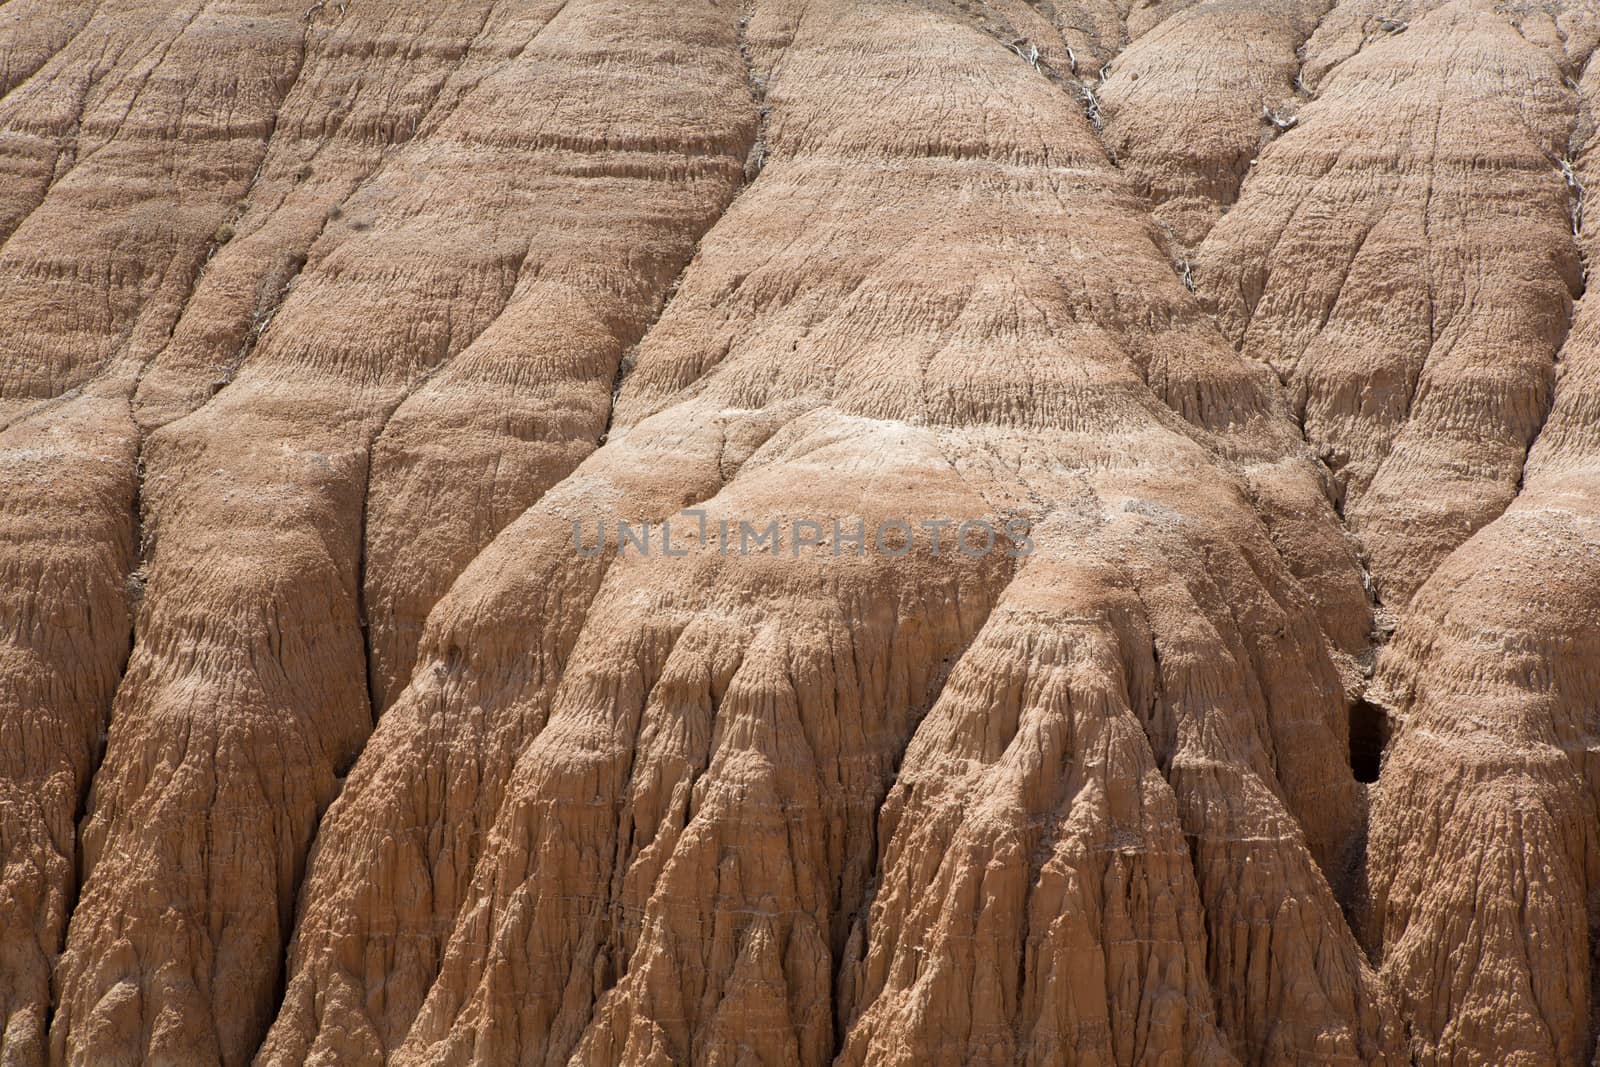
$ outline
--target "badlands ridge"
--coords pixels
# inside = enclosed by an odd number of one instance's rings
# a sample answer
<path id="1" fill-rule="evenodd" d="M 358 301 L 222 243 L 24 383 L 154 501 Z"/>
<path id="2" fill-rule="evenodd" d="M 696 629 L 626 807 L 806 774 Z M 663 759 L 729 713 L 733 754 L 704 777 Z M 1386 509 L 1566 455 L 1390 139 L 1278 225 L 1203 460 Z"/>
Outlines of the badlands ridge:
<path id="1" fill-rule="evenodd" d="M 1600 995 L 1600 297 L 1585 297 L 1585 265 L 1599 250 L 1583 192 L 1600 185 L 1600 5 L 1591 0 L 311 0 L 0 0 L 0 1065 L 151 1064 L 1241 1065 L 1585 1065 L 1594 1061 Z M 854 550 L 834 525 L 1020 529 L 1031 551 Z M 726 552 L 682 518 L 673 555 L 621 546 L 615 529 L 685 512 L 781 531 L 775 551 Z M 600 523 L 606 546 L 577 552 L 572 528 Z"/>

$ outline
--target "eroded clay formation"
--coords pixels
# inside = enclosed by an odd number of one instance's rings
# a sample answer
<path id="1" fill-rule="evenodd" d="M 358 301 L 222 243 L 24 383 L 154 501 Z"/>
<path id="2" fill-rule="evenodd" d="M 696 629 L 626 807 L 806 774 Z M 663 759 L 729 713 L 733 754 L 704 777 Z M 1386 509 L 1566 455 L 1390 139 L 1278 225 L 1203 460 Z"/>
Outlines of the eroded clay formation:
<path id="1" fill-rule="evenodd" d="M 1600 76 L 1588 74 L 1600 13 L 1580 2 L 1309 0 L 751 0 L 6 0 L 0 22 L 0 1064 L 1587 1064 L 1595 1057 L 1600 800 L 1600 312 L 1584 294 Z M 959 551 L 960 525 L 1003 533 L 991 552 Z M 778 532 L 730 552 L 727 529 Z"/>

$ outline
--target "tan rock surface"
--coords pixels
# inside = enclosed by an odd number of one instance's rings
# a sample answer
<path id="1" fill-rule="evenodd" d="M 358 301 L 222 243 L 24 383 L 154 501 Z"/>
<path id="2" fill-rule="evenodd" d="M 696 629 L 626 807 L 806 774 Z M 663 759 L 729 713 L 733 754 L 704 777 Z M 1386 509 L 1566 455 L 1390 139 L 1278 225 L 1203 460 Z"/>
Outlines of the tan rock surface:
<path id="1" fill-rule="evenodd" d="M 8 0 L 0 18 L 0 1064 L 1583 1064 L 1595 1056 L 1594 959 L 1600 900 L 1600 510 L 1600 313 L 1583 294 L 1590 230 L 1600 13 L 1579 2 L 767 0 L 190 0 Z M 650 523 L 646 552 L 617 525 Z"/>
<path id="2" fill-rule="evenodd" d="M 1554 364 L 1582 278 L 1573 233 L 1572 191 L 1561 172 L 1578 106 L 1567 75 L 1583 62 L 1486 4 L 1459 0 L 1411 16 L 1367 20 L 1360 51 L 1314 80 L 1315 96 L 1297 112 L 1298 125 L 1261 154 L 1234 208 L 1210 235 L 1199 257 L 1198 282 L 1225 331 L 1246 354 L 1270 363 L 1282 376 L 1310 442 L 1334 473 L 1341 512 L 1371 558 L 1374 582 L 1385 604 L 1399 611 L 1445 555 L 1507 507 L 1516 493 L 1523 459 L 1547 409 Z"/>
<path id="3" fill-rule="evenodd" d="M 1600 863 L 1596 818 L 1600 810 L 1600 769 L 1595 762 L 1600 659 L 1600 307 L 1592 294 L 1583 298 L 1558 363 L 1552 407 L 1524 468 L 1521 491 L 1506 512 L 1451 555 L 1418 594 L 1405 624 L 1380 663 L 1382 680 L 1404 722 L 1377 791 L 1371 865 L 1372 903 L 1369 937 L 1383 948 L 1385 977 L 1407 1006 L 1413 1046 L 1431 1060 L 1516 1064 L 1580 1062 L 1594 1047 L 1591 996 Z M 1578 179 L 1586 184 L 1600 178 L 1592 142 L 1579 159 Z M 1584 235 L 1585 260 L 1593 263 L 1593 237 Z M 1436 950 L 1441 941 L 1458 945 L 1450 955 Z"/>

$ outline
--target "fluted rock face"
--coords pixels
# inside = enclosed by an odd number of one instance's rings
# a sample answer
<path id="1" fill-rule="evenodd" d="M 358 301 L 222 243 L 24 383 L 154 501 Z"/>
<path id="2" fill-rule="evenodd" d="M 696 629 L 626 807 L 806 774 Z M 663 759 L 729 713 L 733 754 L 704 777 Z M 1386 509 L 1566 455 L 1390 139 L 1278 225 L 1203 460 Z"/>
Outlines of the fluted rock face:
<path id="1" fill-rule="evenodd" d="M 0 14 L 0 1064 L 1588 1064 L 1596 1056 L 1595 938 L 1600 916 L 1600 312 L 1584 294 L 1600 77 L 1588 74 L 1600 11 L 1576 2 L 757 0 L 191 0 L 8 0 Z"/>

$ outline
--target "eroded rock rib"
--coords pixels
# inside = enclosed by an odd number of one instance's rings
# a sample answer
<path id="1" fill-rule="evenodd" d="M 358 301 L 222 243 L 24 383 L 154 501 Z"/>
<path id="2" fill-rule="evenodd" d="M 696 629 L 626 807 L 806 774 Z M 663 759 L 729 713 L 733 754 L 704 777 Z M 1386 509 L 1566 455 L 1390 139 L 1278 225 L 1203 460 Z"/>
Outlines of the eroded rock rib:
<path id="1" fill-rule="evenodd" d="M 709 5 L 627 5 L 577 0 L 460 105 L 460 128 L 446 126 L 449 157 L 428 153 L 396 185 L 424 182 L 424 167 L 455 175 L 474 145 L 477 159 L 465 165 L 493 199 L 476 209 L 500 229 L 520 234 L 527 246 L 505 308 L 472 344 L 400 406 L 377 441 L 367 513 L 367 599 L 377 693 L 405 696 L 384 719 L 323 826 L 304 896 L 286 1000 L 260 1058 L 264 1063 L 380 1056 L 402 1038 L 438 966 L 438 957 L 523 731 L 542 719 L 549 697 L 532 696 L 530 711 L 513 686 L 476 693 L 461 712 L 440 704 L 465 692 L 427 669 L 405 690 L 422 618 L 456 573 L 500 529 L 591 451 L 605 424 L 618 362 L 660 304 L 703 231 L 739 188 L 756 118 L 738 49 L 736 16 Z M 537 596 L 555 623 L 562 589 L 581 601 L 586 578 L 578 567 L 544 573 Z"/>
<path id="2" fill-rule="evenodd" d="M 0 171 L 0 240 L 6 240 L 41 204 L 54 182 L 68 173 L 78 160 L 81 132 L 86 144 L 103 143 L 118 129 L 128 106 L 126 79 L 141 62 L 147 75 L 153 62 L 180 33 L 196 10 L 193 5 L 160 5 L 131 2 L 109 17 L 90 18 L 93 5 L 85 4 L 76 9 L 54 4 L 55 10 L 36 10 L 44 4 L 9 5 L 3 24 L 8 89 L 0 103 L 0 148 L 6 159 Z M 130 132 L 148 137 L 154 116 L 146 110 Z M 136 199 L 108 190 L 101 193 L 125 204 Z M 12 380 L 20 368 L 7 366 L 6 378 Z M 156 196 L 171 191 L 157 188 Z"/>
<path id="3" fill-rule="evenodd" d="M 249 185 L 222 222 L 222 237 L 180 318 L 145 362 L 134 407 L 141 426 L 156 428 L 192 412 L 233 381 L 308 266 L 313 268 L 343 242 L 372 228 L 371 216 L 346 211 L 347 202 L 400 148 L 443 123 L 476 84 L 526 44 L 560 6 L 560 2 L 495 5 L 484 0 L 446 5 L 407 0 L 353 6 L 336 2 L 302 7 L 301 60 L 295 82 L 267 130 L 266 152 Z"/>
<path id="4" fill-rule="evenodd" d="M 610 442 L 476 561 L 432 619 L 413 690 L 463 710 L 507 669 L 504 646 L 540 649 L 512 701 L 515 716 L 535 677 L 550 718 L 521 755 L 436 980 L 397 1062 L 679 1058 L 710 1063 L 733 1052 L 737 1019 L 764 1019 L 759 1056 L 774 1062 L 824 1058 L 849 1021 L 824 1011 L 870 881 L 851 842 L 872 841 L 875 807 L 938 679 L 916 674 L 935 653 L 957 660 L 1009 577 L 919 548 L 892 568 L 779 546 L 784 559 L 728 557 L 693 536 L 687 560 L 625 558 L 606 569 L 597 593 L 552 624 L 515 606 L 558 566 L 585 576 L 604 564 L 573 562 L 568 522 L 593 516 L 660 517 L 705 497 L 709 520 L 879 520 L 1053 515 L 1070 536 L 1115 520 L 1162 544 L 1129 585 L 1183 590 L 1158 623 L 1168 694 L 1129 757 L 1171 771 L 1176 786 L 1144 832 L 1170 836 L 1174 811 L 1202 842 L 1198 897 L 1141 912 L 1139 936 L 1205 915 L 1217 935 L 1203 975 L 1178 950 L 1116 997 L 1083 984 L 1085 1034 L 1116 1005 L 1180 998 L 1195 1014 L 1165 1023 L 1198 1053 L 1236 1047 L 1253 1062 L 1381 1054 L 1386 1037 L 1365 962 L 1314 859 L 1341 860 L 1360 806 L 1342 756 L 1342 694 L 1325 639 L 1246 491 L 1251 470 L 1316 484 L 1280 450 L 1297 436 L 1254 372 L 1201 319 L 1074 102 L 1025 66 L 987 67 L 1002 47 L 950 15 L 899 5 L 777 4 L 758 8 L 747 33 L 772 106 L 767 161 L 759 179 L 710 234 L 625 384 Z M 930 1015 L 912 1010 L 892 1041 L 923 1050 L 939 1046 Z M 863 984 L 862 1017 L 895 1018 L 891 997 Z M 1208 983 L 1228 992 L 1226 1038 L 1207 1015 Z M 528 636 L 489 639 L 466 607 Z M 645 474 L 652 455 L 688 456 L 687 470 Z M 1094 942 L 1099 932 L 1066 930 L 1045 951 Z M 1021 987 L 994 993 L 1000 1020 L 1017 1013 Z M 960 215 L 924 214 L 928 202 L 963 203 Z M 1042 770 L 1045 791 L 1060 790 L 1060 770 Z M 1137 458 L 1159 454 L 1170 479 Z M 928 264 L 955 259 L 957 276 Z"/>
<path id="5" fill-rule="evenodd" d="M 263 132 L 293 74 L 298 25 L 283 5 L 220 5 L 205 14 L 186 5 L 121 3 L 88 14 L 88 6 L 9 4 L 0 15 L 8 93 L 0 104 L 0 289 L 0 466 L 6 471 L 0 509 L 0 725 L 3 734 L 3 872 L 0 876 L 0 989 L 5 1018 L 0 1059 L 15 1064 L 43 1063 L 50 977 L 76 890 L 75 818 L 100 748 L 114 689 L 128 652 L 135 569 L 138 431 L 127 404 L 143 351 L 169 328 L 205 259 L 216 228 L 246 186 L 260 159 Z M 216 104 L 200 113 L 183 105 L 189 92 Z M 246 56 L 232 54 L 241 36 L 255 45 Z"/>
<path id="6" fill-rule="evenodd" d="M 1592 294 L 1581 301 L 1558 367 L 1552 411 L 1528 457 L 1522 491 L 1507 512 L 1456 550 L 1423 587 L 1380 665 L 1380 677 L 1402 722 L 1375 795 L 1369 876 L 1372 897 L 1367 939 L 1382 951 L 1384 978 L 1400 997 L 1417 1062 L 1479 1064 L 1583 1064 L 1593 1053 L 1592 989 L 1600 866 L 1600 777 L 1592 757 L 1600 727 L 1600 384 L 1600 305 Z M 1578 167 L 1584 183 L 1600 178 L 1592 146 Z M 1593 263 L 1593 236 L 1585 234 L 1585 252 Z"/>
<path id="7" fill-rule="evenodd" d="M 29 79 L 72 39 L 89 20 L 96 6 L 95 0 L 10 0 L 0 12 L 0 98 Z"/>
<path id="8" fill-rule="evenodd" d="M 51 969 L 59 952 L 76 886 L 75 818 L 101 742 L 106 717 L 129 644 L 130 611 L 124 582 L 133 568 L 134 461 L 138 443 L 123 396 L 82 395 L 0 435 L 0 638 L 0 820 L 4 826 L 0 902 L 0 1013 L 0 1063 L 43 1064 Z"/>
<path id="9" fill-rule="evenodd" d="M 46 1012 L 48 968 L 59 947 L 74 886 L 71 824 L 101 739 L 116 675 L 128 654 L 127 597 L 142 584 L 134 569 L 139 429 L 181 415 L 217 389 L 253 328 L 245 308 L 206 298 L 241 278 L 270 296 L 327 219 L 327 207 L 380 161 L 397 119 L 412 134 L 485 21 L 482 8 L 462 28 L 459 43 L 399 62 L 380 54 L 378 36 L 406 25 L 429 26 L 436 4 L 410 14 L 394 5 L 332 24 L 334 12 L 283 4 L 185 6 L 119 3 L 74 16 L 61 4 L 48 19 L 36 4 L 7 5 L 9 56 L 33 55 L 47 43 L 58 52 L 0 104 L 7 165 L 0 183 L 7 244 L 0 256 L 0 286 L 11 311 L 0 337 L 5 357 L 5 454 L 19 476 L 8 483 L 7 611 L 16 622 L 5 724 L 23 743 L 9 751 L 21 762 L 8 779 L 27 802 L 7 809 L 8 931 L 34 929 L 37 956 L 20 946 L 6 958 L 21 969 L 5 976 L 17 1027 L 7 1038 L 7 1057 L 34 1057 Z M 236 258 L 228 235 L 255 209 L 250 197 L 273 181 L 302 193 L 274 229 Z M 208 359 L 171 359 L 200 317 Z M 36 464 L 46 455 L 57 458 L 56 478 L 39 478 Z M 312 158 L 328 181 L 304 182 Z M 152 392 L 178 403 L 146 403 Z M 81 539 L 63 549 L 63 530 Z"/>
<path id="10" fill-rule="evenodd" d="M 1305 47 L 1304 83 L 1311 87 L 1319 86 L 1333 68 L 1365 49 L 1408 31 L 1412 23 L 1438 8 L 1446 7 L 1451 0 L 1342 0 L 1331 8 Z M 1588 0 L 1511 0 L 1493 7 L 1527 41 L 1562 58 L 1562 65 L 1576 78 L 1600 38 L 1600 22 Z"/>
<path id="11" fill-rule="evenodd" d="M 1292 123 L 1300 61 L 1297 52 L 1331 4 L 1326 0 L 1204 0 L 1181 10 L 1133 42 L 1116 58 L 1114 69 L 1098 88 L 1098 105 L 1106 119 L 1104 137 L 1111 154 L 1140 191 L 1156 205 L 1155 217 L 1170 227 L 1179 245 L 1193 248 L 1235 200 L 1240 185 L 1264 144 Z"/>
<path id="12" fill-rule="evenodd" d="M 1042 557 L 1029 562 L 955 672 L 912 744 L 879 822 L 885 857 L 870 909 L 852 934 L 837 990 L 839 1016 L 851 1021 L 841 1063 L 1143 1061 L 1166 1055 L 1188 1063 L 1232 1063 L 1214 1017 L 1215 1001 L 1206 972 L 1204 915 L 1174 799 L 1152 756 L 1144 724 L 1155 717 L 1160 681 L 1145 613 L 1118 563 Z M 1039 528 L 1041 539 L 1066 532 Z"/>
<path id="13" fill-rule="evenodd" d="M 873 873 L 873 828 L 883 791 L 913 722 L 982 617 L 1004 572 L 1007 557 L 924 569 L 920 583 L 905 583 L 901 566 L 886 558 L 810 567 L 764 557 L 726 567 L 702 556 L 668 580 L 645 625 L 633 616 L 640 586 L 631 566 L 614 567 L 570 665 L 547 727 L 521 763 L 502 820 L 533 833 L 529 883 L 510 877 L 501 884 L 533 890 L 530 909 L 506 908 L 502 936 L 546 930 L 561 937 L 548 963 L 569 963 L 566 936 L 577 935 L 567 979 L 514 1008 L 495 981 L 472 992 L 497 996 L 477 1032 L 491 1050 L 573 1049 L 579 1059 L 632 1063 L 663 1051 L 679 1060 L 718 1061 L 753 1043 L 766 1061 L 824 1062 L 835 1045 L 829 994 L 833 969 Z M 852 446 L 835 427 L 818 426 L 804 461 L 736 482 L 707 506 L 713 522 L 742 515 L 779 516 L 796 477 L 822 477 Z M 967 487 L 927 488 L 923 503 L 942 507 L 928 516 L 982 514 L 983 502 Z M 912 477 L 938 454 L 910 437 L 877 472 L 888 478 Z M 858 505 L 861 482 L 840 478 L 832 507 Z M 563 889 L 590 890 L 591 908 L 556 896 Z M 609 646 L 626 640 L 638 666 Z M 546 863 L 575 849 L 558 873 Z"/>
<path id="14" fill-rule="evenodd" d="M 375 690 L 386 707 L 406 685 L 426 614 L 466 564 L 505 526 L 593 450 L 607 423 L 619 362 L 652 321 L 701 235 L 740 188 L 757 121 L 726 21 L 692 6 L 660 25 L 654 8 L 623 12 L 604 5 L 571 4 L 553 26 L 464 105 L 486 114 L 473 120 L 476 135 L 498 150 L 486 163 L 516 173 L 519 186 L 493 209 L 501 225 L 534 235 L 512 296 L 490 329 L 400 407 L 376 444 L 368 518 L 367 579 Z M 546 111 L 515 126 L 490 119 L 505 104 L 531 92 Z"/>
<path id="15" fill-rule="evenodd" d="M 202 12 L 199 6 L 127 2 L 100 10 L 61 53 L 0 104 L 0 148 L 7 162 L 0 175 L 0 283 L 11 311 L 10 327 L 0 335 L 0 418 L 11 418 L 96 378 L 132 373 L 131 368 L 169 333 L 223 223 L 261 160 L 263 139 L 299 65 L 300 26 L 289 5 L 221 5 Z M 201 113 L 184 105 L 191 92 L 227 104 L 216 113 Z M 239 39 L 253 42 L 239 55 Z"/>
<path id="16" fill-rule="evenodd" d="M 1497 515 L 1513 498 L 1524 458 L 1548 403 L 1553 364 L 1580 281 L 1568 191 L 1560 165 L 1574 117 L 1575 97 L 1563 84 L 1563 52 L 1528 41 L 1504 14 L 1475 0 L 1459 0 L 1386 28 L 1370 26 L 1365 46 L 1316 84 L 1317 98 L 1299 110 L 1299 125 L 1263 152 L 1237 203 L 1201 249 L 1197 279 L 1225 330 L 1247 355 L 1270 362 L 1287 383 L 1309 439 L 1333 471 L 1344 515 L 1367 551 L 1380 597 L 1398 610 L 1448 552 Z"/>
<path id="17" fill-rule="evenodd" d="M 1205 234 L 1222 210 L 1234 200 L 1247 161 L 1283 117 L 1266 103 L 1294 93 L 1298 48 L 1326 4 L 1235 4 L 1227 2 L 1152 4 L 1125 11 L 1028 4 L 1012 0 L 987 6 L 972 21 L 1083 109 L 1113 159 L 1153 210 L 1154 236 L 1187 288 L 1194 289 L 1190 245 Z M 1355 543 L 1329 511 L 1325 473 L 1310 462 L 1279 415 L 1281 384 L 1242 365 L 1205 357 L 1190 362 L 1162 343 L 1140 356 L 1149 384 L 1183 417 L 1220 435 L 1218 445 L 1245 464 L 1247 478 L 1279 551 L 1318 608 L 1352 687 L 1371 642 L 1371 611 L 1358 571 Z M 1216 337 L 1207 323 L 1181 348 L 1211 353 Z M 1262 415 L 1243 434 L 1234 425 L 1246 411 Z"/>
<path id="18" fill-rule="evenodd" d="M 373 10 L 376 23 L 317 38 L 327 50 L 363 46 L 378 33 L 374 62 L 402 44 L 422 58 L 388 86 L 410 106 L 405 142 L 350 196 L 231 385 L 194 414 L 162 425 L 147 442 L 145 490 L 150 576 L 143 623 L 83 832 L 89 880 L 59 973 L 59 1009 L 54 1023 L 62 1057 L 95 1060 L 117 1055 L 247 1059 L 266 1031 L 304 856 L 317 821 L 371 726 L 357 590 L 369 448 L 385 419 L 424 375 L 467 348 L 513 294 L 531 235 L 491 214 L 506 190 L 486 181 L 464 196 L 443 160 L 499 166 L 514 196 L 518 171 L 486 136 L 474 137 L 472 95 L 514 50 L 494 36 L 537 29 L 482 5 L 423 11 Z M 368 165 L 373 154 L 362 145 L 341 156 L 349 138 L 395 143 L 405 111 L 356 98 L 349 112 L 378 120 L 365 129 L 346 120 L 316 161 L 338 187 L 337 164 Z M 156 423 L 193 403 L 194 386 L 151 397 Z M 210 312 L 228 314 L 227 293 Z M 530 120 L 547 117 L 528 99 Z"/>
<path id="19" fill-rule="evenodd" d="M 1061 540 L 1064 563 L 1030 560 L 1007 593 L 1038 609 L 990 620 L 998 640 L 1095 648 L 1078 655 L 1114 664 L 1097 676 L 1071 656 L 1034 659 L 1023 678 L 1061 673 L 1062 696 L 1030 709 L 1009 742 L 975 705 L 938 706 L 919 734 L 884 818 L 889 857 L 870 924 L 865 975 L 884 989 L 861 1025 L 859 1062 L 949 1055 L 952 1047 L 984 1059 L 1056 1062 L 1067 1048 L 1111 1062 L 1134 1062 L 1158 1049 L 1180 1048 L 1195 1062 L 1218 1058 L 1214 1027 L 1244 1062 L 1382 1062 L 1395 1046 L 1332 896 L 1279 797 L 1267 755 L 1275 743 L 1266 721 L 1284 714 L 1283 694 L 1260 694 L 1286 666 L 1251 659 L 1251 624 L 1230 620 L 1226 601 L 1272 578 L 1272 549 L 1247 509 L 1212 496 L 1203 505 L 1163 478 L 1124 483 L 1108 471 L 1094 479 L 1105 510 L 1100 528 Z M 1177 799 L 1170 811 L 1192 843 L 1195 871 L 1159 877 L 1164 896 L 1154 905 L 1137 886 L 1162 869 L 1159 818 L 1139 845 L 1122 832 L 1104 840 L 1092 811 L 1125 792 L 1141 758 L 1165 770 Z M 1054 915 L 1062 868 L 1073 868 L 1088 917 L 1121 914 L 1124 886 L 1160 935 L 1112 920 L 1089 936 Z M 1182 951 L 1195 934 L 1179 934 L 1203 900 L 1213 1000 L 1189 981 L 1191 1002 L 1180 1010 L 1165 982 L 1193 967 Z M 1016 1015 L 995 1013 L 978 971 L 992 956 L 1025 961 Z M 971 944 L 973 911 L 954 893 L 979 870 L 998 897 L 987 934 Z M 1079 989 L 1110 990 L 1105 1001 L 1046 994 L 1067 980 L 1072 973 Z M 1143 724 L 1154 756 L 1126 749 L 1127 724 Z M 1286 622 L 1315 647 L 1304 618 Z M 1013 706 L 1004 688 L 984 708 Z M 1059 754 L 1036 768 L 1039 748 Z M 1136 985 L 1128 974 L 1164 975 Z M 1256 972 L 1249 960 L 1272 961 Z"/>

